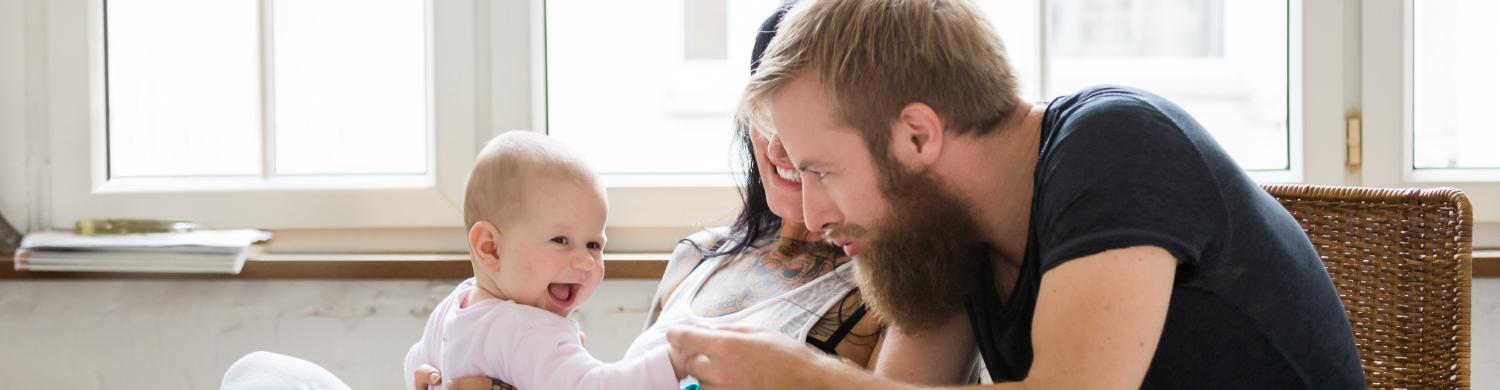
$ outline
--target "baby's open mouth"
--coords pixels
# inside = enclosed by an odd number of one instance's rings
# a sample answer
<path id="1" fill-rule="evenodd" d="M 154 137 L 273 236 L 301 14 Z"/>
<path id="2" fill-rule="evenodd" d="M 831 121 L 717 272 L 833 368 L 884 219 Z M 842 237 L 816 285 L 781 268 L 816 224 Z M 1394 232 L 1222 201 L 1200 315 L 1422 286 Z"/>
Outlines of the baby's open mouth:
<path id="1" fill-rule="evenodd" d="M 553 283 L 548 286 L 548 291 L 550 296 L 559 303 L 566 305 L 572 302 L 581 284 L 565 283 Z"/>

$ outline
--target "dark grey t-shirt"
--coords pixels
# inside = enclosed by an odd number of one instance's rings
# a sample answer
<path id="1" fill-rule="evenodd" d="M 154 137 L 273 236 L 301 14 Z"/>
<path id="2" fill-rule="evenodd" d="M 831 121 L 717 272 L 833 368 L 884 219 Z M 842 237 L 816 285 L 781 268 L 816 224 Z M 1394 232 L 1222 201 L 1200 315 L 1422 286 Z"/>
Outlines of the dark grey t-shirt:
<path id="1" fill-rule="evenodd" d="M 1296 221 L 1235 164 L 1209 134 L 1181 108 L 1162 98 L 1140 90 L 1100 85 L 1050 102 L 1043 121 L 1028 244 L 1020 276 L 1008 300 L 1001 302 L 991 283 L 966 303 L 981 353 L 995 382 L 1025 379 L 1032 362 L 1031 327 L 1041 276 L 1064 262 L 1112 249 L 1143 245 L 1161 247 L 1174 255 L 1179 263 L 1163 332 L 1143 384 L 1144 388 L 1304 388 L 1327 389 L 1364 388 L 1363 376 L 1350 325 L 1322 262 Z"/>

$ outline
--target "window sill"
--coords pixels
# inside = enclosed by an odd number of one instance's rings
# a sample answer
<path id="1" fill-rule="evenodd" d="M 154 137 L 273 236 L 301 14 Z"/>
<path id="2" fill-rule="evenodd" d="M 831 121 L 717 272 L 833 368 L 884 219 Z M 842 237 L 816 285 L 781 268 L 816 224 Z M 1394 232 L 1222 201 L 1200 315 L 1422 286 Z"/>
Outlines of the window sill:
<path id="1" fill-rule="evenodd" d="M 97 272 L 38 272 L 16 271 L 7 256 L 0 260 L 0 280 L 93 279 L 462 279 L 472 276 L 472 271 L 466 255 L 454 253 L 444 254 L 272 254 L 256 253 L 248 259 L 241 273 L 233 275 L 225 274 L 112 273 Z M 658 280 L 666 267 L 668 255 L 664 253 L 605 254 L 606 280 Z M 1500 278 L 1500 249 L 1494 250 L 1478 250 L 1474 252 L 1472 273 L 1474 278 Z"/>
<path id="2" fill-rule="evenodd" d="M 1475 278 L 1500 278 L 1500 249 L 1489 249 L 1485 250 L 1475 250 L 1473 254 L 1473 259 L 1472 276 Z"/>
<path id="3" fill-rule="evenodd" d="M 472 276 L 473 272 L 467 255 L 456 253 L 428 254 L 276 254 L 252 253 L 239 274 L 139 273 L 99 272 L 40 272 L 16 271 L 8 256 L 0 262 L 0 280 L 97 279 L 366 279 L 464 279 Z M 606 266 L 606 280 L 658 280 L 664 271 L 669 255 L 664 253 L 646 253 L 642 254 L 606 254 L 604 258 Z"/>

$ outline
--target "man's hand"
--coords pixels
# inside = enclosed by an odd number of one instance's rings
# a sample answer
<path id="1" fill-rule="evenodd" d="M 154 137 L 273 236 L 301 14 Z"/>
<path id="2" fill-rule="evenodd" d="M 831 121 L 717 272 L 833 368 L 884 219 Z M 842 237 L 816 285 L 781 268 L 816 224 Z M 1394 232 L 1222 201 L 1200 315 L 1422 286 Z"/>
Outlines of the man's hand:
<path id="1" fill-rule="evenodd" d="M 704 388 L 723 389 L 754 389 L 815 388 L 808 379 L 799 378 L 816 363 L 819 357 L 801 343 L 771 331 L 741 327 L 727 328 L 709 328 L 698 326 L 682 326 L 668 330 L 668 339 L 676 353 L 684 358 L 687 373 L 697 378 Z"/>
<path id="2" fill-rule="evenodd" d="M 668 339 L 675 350 L 685 358 L 687 373 L 697 378 L 705 388 L 754 390 L 794 388 L 824 388 L 834 384 L 843 387 L 869 389 L 874 388 L 860 382 L 875 382 L 874 378 L 836 360 L 817 353 L 801 342 L 768 330 L 742 327 L 710 328 L 698 326 L 679 326 L 668 331 Z"/>

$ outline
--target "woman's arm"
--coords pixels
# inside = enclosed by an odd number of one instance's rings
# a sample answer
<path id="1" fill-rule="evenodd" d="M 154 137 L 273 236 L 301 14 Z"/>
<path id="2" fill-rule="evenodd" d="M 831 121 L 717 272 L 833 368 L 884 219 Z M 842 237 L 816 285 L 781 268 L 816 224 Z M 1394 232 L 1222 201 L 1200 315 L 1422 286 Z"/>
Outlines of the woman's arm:
<path id="1" fill-rule="evenodd" d="M 847 294 L 841 302 L 828 310 L 818 321 L 809 332 L 808 337 L 825 342 L 835 335 L 839 329 L 849 321 L 856 321 L 834 348 L 836 354 L 842 359 L 867 370 L 873 370 L 877 361 L 877 354 L 881 347 L 884 337 L 884 325 L 882 319 L 868 311 L 858 318 L 853 318 L 863 305 L 861 293 L 856 289 Z"/>
<path id="2" fill-rule="evenodd" d="M 878 376 L 905 383 L 928 385 L 944 385 L 967 384 L 972 382 L 977 356 L 977 350 L 967 314 L 961 313 L 934 329 L 917 334 L 906 334 L 893 326 L 888 330 L 873 371 Z"/>
<path id="3" fill-rule="evenodd" d="M 653 297 L 651 307 L 648 313 L 644 329 L 649 328 L 657 321 L 667 298 L 671 296 L 682 282 L 703 258 L 705 250 L 711 250 L 724 239 L 726 232 L 722 229 L 711 229 L 698 232 L 680 241 L 669 258 L 660 282 Z"/>

